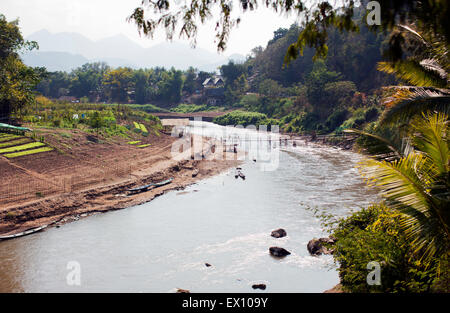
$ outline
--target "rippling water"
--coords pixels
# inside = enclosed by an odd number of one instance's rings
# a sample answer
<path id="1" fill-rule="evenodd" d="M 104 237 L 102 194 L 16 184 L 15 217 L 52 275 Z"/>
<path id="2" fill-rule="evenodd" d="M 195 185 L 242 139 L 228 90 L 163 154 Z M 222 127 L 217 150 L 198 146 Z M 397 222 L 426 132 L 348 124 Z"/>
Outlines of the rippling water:
<path id="1" fill-rule="evenodd" d="M 215 177 L 209 178 L 187 188 L 182 192 L 173 191 L 146 204 L 119 211 L 96 215 L 40 233 L 10 241 L 0 242 L 0 292 L 90 292 L 171 292 L 178 288 L 188 289 L 194 292 L 257 292 L 250 287 L 254 283 L 267 283 L 267 292 L 321 292 L 334 286 L 339 279 L 331 256 L 312 257 L 307 253 L 306 244 L 312 238 L 324 235 L 319 222 L 307 208 L 318 208 L 337 215 L 345 215 L 351 210 L 366 206 L 376 199 L 376 195 L 365 187 L 354 166 L 359 159 L 357 154 L 330 148 L 321 148 L 299 145 L 287 148 L 281 146 L 278 169 L 274 171 L 261 171 L 258 162 L 245 161 L 242 168 L 247 180 L 235 179 L 233 170 Z M 81 267 L 81 286 L 68 286 L 66 279 L 68 272 L 67 263 L 77 261 Z M 287 248 L 292 254 L 281 260 L 273 258 L 268 254 L 268 248 L 275 245 Z M 277 239 L 270 237 L 270 232 L 280 226 L 287 231 L 288 237 Z M 213 266 L 206 267 L 206 262 Z"/>

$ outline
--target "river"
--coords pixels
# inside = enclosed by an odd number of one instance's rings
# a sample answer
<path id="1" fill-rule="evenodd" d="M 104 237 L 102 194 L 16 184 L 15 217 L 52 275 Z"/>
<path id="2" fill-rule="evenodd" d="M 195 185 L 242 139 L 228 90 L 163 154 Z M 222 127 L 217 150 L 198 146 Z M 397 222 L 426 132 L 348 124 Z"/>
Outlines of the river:
<path id="1" fill-rule="evenodd" d="M 172 191 L 146 204 L 103 214 L 98 214 L 26 237 L 0 243 L 0 292 L 172 292 L 179 288 L 188 289 L 192 292 L 262 292 L 251 288 L 253 283 L 266 283 L 268 292 L 322 292 L 338 283 L 338 275 L 331 256 L 310 256 L 306 248 L 307 242 L 314 237 L 325 236 L 320 223 L 313 213 L 313 208 L 340 216 L 366 206 L 378 198 L 374 192 L 366 188 L 354 166 L 361 157 L 357 154 L 332 148 L 299 144 L 295 147 L 277 146 L 276 169 L 262 171 L 259 163 L 250 158 L 242 163 L 242 170 L 247 179 L 236 179 L 234 170 L 203 180 L 180 191 Z M 270 257 L 268 250 L 270 246 L 281 246 L 293 253 L 282 259 Z M 68 284 L 67 277 L 73 273 L 73 263 L 79 270 L 79 285 Z M 271 231 L 281 227 L 287 231 L 288 237 L 277 239 L 270 237 Z M 207 130 L 222 128 L 205 123 Z"/>

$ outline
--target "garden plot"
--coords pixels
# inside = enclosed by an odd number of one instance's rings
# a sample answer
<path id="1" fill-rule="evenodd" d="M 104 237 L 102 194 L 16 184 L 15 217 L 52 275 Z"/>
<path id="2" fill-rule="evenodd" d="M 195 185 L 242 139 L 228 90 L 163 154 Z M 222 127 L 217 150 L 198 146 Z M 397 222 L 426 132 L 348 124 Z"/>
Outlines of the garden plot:
<path id="1" fill-rule="evenodd" d="M 137 129 L 141 130 L 142 133 L 148 133 L 148 131 L 146 127 L 144 127 L 146 126 L 140 123 L 134 122 L 133 122 L 135 129 Z"/>
<path id="2" fill-rule="evenodd" d="M 21 156 L 29 155 L 51 151 L 54 149 L 49 147 L 44 143 L 40 142 L 31 142 L 31 139 L 26 137 L 22 136 L 0 133 L 0 155 L 1 155 L 7 158 L 13 158 Z"/>

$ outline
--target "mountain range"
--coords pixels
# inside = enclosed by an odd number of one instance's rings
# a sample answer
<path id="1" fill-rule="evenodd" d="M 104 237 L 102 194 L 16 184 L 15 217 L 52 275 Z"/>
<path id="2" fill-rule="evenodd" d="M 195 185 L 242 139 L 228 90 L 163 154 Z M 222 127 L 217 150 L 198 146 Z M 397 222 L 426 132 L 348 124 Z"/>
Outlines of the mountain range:
<path id="1" fill-rule="evenodd" d="M 103 61 L 114 67 L 125 66 L 135 68 L 149 68 L 158 66 L 168 68 L 173 68 L 185 70 L 191 66 L 200 70 L 209 71 L 215 71 L 218 66 L 225 64 L 230 60 L 237 62 L 245 62 L 245 56 L 238 54 L 234 54 L 228 57 L 199 48 L 192 49 L 188 44 L 173 42 L 164 42 L 148 48 L 144 48 L 124 35 L 118 35 L 94 41 L 80 34 L 64 32 L 60 33 L 51 33 L 46 30 L 41 30 L 30 35 L 25 39 L 38 42 L 39 49 L 22 54 L 23 62 L 30 66 L 44 66 L 50 71 L 69 71 L 88 62 Z"/>

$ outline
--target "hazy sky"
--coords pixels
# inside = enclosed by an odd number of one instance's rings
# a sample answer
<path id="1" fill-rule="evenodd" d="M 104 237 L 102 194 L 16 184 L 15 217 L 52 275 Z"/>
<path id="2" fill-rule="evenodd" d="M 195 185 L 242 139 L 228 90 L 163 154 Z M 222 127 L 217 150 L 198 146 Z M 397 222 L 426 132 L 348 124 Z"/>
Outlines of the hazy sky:
<path id="1" fill-rule="evenodd" d="M 125 21 L 126 19 L 142 0 L 1 0 L 0 12 L 6 16 L 8 20 L 19 18 L 22 32 L 25 37 L 41 29 L 46 29 L 52 32 L 75 32 L 80 33 L 89 38 L 95 40 L 119 34 L 123 34 L 146 47 L 162 42 L 165 38 L 163 31 L 152 40 L 148 38 L 139 37 L 136 26 Z M 285 17 L 261 7 L 257 11 L 240 14 L 242 18 L 241 24 L 232 32 L 225 55 L 229 55 L 233 53 L 248 54 L 251 49 L 259 45 L 265 46 L 268 40 L 272 38 L 273 31 L 281 27 L 287 27 L 297 20 L 295 16 Z M 214 18 L 207 24 L 200 26 L 197 46 L 212 51 L 217 51 L 214 42 Z"/>

